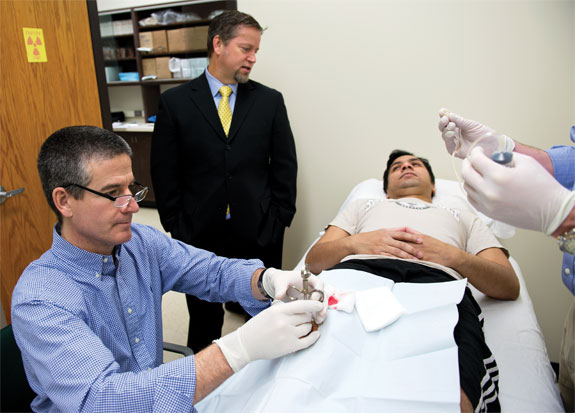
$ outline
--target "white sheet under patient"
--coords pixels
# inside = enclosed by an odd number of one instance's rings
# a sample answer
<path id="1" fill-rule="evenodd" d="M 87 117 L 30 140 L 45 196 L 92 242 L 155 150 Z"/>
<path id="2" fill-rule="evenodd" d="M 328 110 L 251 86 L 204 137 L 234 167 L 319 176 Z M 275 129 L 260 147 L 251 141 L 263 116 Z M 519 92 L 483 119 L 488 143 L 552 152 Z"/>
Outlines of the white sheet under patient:
<path id="1" fill-rule="evenodd" d="M 308 349 L 274 360 L 261 360 L 252 362 L 225 382 L 195 407 L 201 412 L 313 412 L 377 412 L 382 411 L 405 412 L 459 412 L 460 391 L 457 348 L 453 338 L 453 330 L 458 320 L 457 304 L 462 299 L 467 280 L 430 284 L 394 283 L 388 280 L 363 272 L 351 270 L 331 270 L 320 274 L 324 281 L 342 290 L 366 290 L 383 287 L 391 291 L 405 312 L 396 322 L 376 331 L 366 333 L 356 312 L 329 311 L 326 320 L 320 328 L 321 338 Z"/>

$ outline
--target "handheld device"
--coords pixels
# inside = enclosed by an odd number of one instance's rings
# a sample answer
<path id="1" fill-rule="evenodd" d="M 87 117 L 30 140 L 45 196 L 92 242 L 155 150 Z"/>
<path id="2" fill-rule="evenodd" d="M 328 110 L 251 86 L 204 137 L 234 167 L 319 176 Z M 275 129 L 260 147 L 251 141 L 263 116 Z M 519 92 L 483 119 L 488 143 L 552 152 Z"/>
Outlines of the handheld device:
<path id="1" fill-rule="evenodd" d="M 509 167 L 513 167 L 514 163 L 513 162 L 513 154 L 512 152 L 504 151 L 497 151 L 492 153 L 491 158 L 493 161 L 499 164 Z"/>

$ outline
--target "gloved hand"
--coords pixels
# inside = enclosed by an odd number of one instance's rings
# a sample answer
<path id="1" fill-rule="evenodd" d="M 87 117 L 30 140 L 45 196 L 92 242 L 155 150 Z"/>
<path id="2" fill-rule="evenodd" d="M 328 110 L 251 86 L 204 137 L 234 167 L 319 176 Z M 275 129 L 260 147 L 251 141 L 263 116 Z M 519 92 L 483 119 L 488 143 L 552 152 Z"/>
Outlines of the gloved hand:
<path id="1" fill-rule="evenodd" d="M 303 283 L 300 270 L 284 271 L 273 268 L 268 268 L 265 272 L 263 277 L 262 284 L 267 293 L 276 300 L 280 300 L 286 302 L 291 301 L 287 294 L 287 290 L 292 286 L 302 289 Z M 308 279 L 308 285 L 310 289 L 324 291 L 324 284 L 322 280 L 313 274 Z M 314 317 L 314 321 L 320 325 L 324 320 L 327 312 L 327 300 L 324 300 L 323 307 Z M 318 300 L 320 295 L 312 293 L 311 300 Z"/>
<path id="2" fill-rule="evenodd" d="M 464 180 L 464 187 L 469 201 L 477 209 L 492 218 L 519 227 L 543 232 L 548 235 L 552 234 L 565 219 L 575 204 L 575 192 L 570 191 L 557 182 L 547 170 L 533 158 L 519 153 L 513 153 L 515 167 L 510 168 L 497 164 L 483 154 L 481 148 L 474 148 L 468 158 L 463 161 L 462 170 L 462 176 Z"/>
<path id="3" fill-rule="evenodd" d="M 478 139 L 482 139 L 477 144 L 484 148 L 486 154 L 490 155 L 492 153 L 499 150 L 512 152 L 515 146 L 513 139 L 498 133 L 491 128 L 475 121 L 464 118 L 442 107 L 439 112 L 440 119 L 438 125 L 440 131 L 448 152 L 451 154 L 455 151 L 455 156 L 463 159 L 467 156 L 470 149 Z"/>
<path id="4" fill-rule="evenodd" d="M 312 314 L 321 310 L 323 304 L 314 300 L 298 300 L 288 303 L 278 302 L 249 320 L 241 327 L 229 334 L 215 341 L 222 351 L 230 366 L 236 372 L 252 361 L 260 359 L 273 359 L 308 347 L 317 341 L 320 335 L 319 329 L 311 332 Z"/>

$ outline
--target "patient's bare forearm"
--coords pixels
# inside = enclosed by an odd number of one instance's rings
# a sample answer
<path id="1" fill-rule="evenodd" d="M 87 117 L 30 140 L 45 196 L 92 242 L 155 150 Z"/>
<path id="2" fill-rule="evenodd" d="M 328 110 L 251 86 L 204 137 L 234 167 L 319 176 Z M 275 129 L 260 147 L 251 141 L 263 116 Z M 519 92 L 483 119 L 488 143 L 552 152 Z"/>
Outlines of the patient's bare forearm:
<path id="1" fill-rule="evenodd" d="M 310 271 L 315 274 L 319 274 L 323 270 L 330 268 L 339 263 L 345 256 L 352 254 L 352 252 L 349 247 L 349 239 L 346 238 L 324 242 L 315 244 L 306 256 L 305 261 L 310 267 Z"/>
<path id="2" fill-rule="evenodd" d="M 511 265 L 507 260 L 502 251 L 497 248 L 491 248 L 480 252 L 477 256 L 461 251 L 463 253 L 459 257 L 450 267 L 455 269 L 458 273 L 467 278 L 471 284 L 475 286 L 478 290 L 491 297 L 504 300 L 515 300 L 518 298 L 520 289 L 519 281 Z M 498 254 L 502 255 L 504 259 L 499 259 Z M 495 260 L 489 259 L 495 257 Z"/>
<path id="3" fill-rule="evenodd" d="M 423 253 L 423 260 L 440 264 L 453 269 L 465 278 L 480 291 L 491 297 L 500 299 L 515 300 L 519 293 L 519 281 L 508 259 L 500 248 L 488 248 L 474 255 L 429 236 L 423 236 L 424 240 L 420 247 Z"/>
<path id="4" fill-rule="evenodd" d="M 234 373 L 217 344 L 213 344 L 195 355 L 196 381 L 196 387 L 194 397 L 194 404 L 200 401 Z"/>

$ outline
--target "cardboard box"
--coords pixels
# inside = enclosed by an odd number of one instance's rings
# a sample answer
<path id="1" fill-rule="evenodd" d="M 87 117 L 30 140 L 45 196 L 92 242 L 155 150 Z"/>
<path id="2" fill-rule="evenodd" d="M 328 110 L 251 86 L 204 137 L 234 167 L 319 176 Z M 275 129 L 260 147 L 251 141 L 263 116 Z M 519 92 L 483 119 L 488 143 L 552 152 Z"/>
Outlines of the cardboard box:
<path id="1" fill-rule="evenodd" d="M 198 26 L 196 27 L 191 27 L 169 30 L 167 32 L 169 51 L 174 53 L 193 51 L 205 51 L 207 46 L 207 36 L 208 26 Z"/>
<path id="2" fill-rule="evenodd" d="M 157 75 L 156 68 L 156 63 L 155 58 L 144 58 L 146 59 L 142 59 L 142 68 L 143 76 Z"/>
<path id="3" fill-rule="evenodd" d="M 194 39 L 193 41 L 194 49 L 205 50 L 207 50 L 208 28 L 210 27 L 206 26 L 198 26 L 194 27 Z"/>
<path id="4" fill-rule="evenodd" d="M 159 57 L 157 58 L 148 58 L 142 59 L 142 66 L 143 76 L 155 75 L 159 79 L 172 79 L 172 74 L 169 68 L 169 57 Z"/>
<path id="5" fill-rule="evenodd" d="M 156 74 L 158 79 L 170 79 L 172 78 L 172 74 L 170 70 L 169 69 L 169 63 L 170 57 L 157 57 L 159 58 L 155 58 L 156 64 Z"/>
<path id="6" fill-rule="evenodd" d="M 168 53 L 168 42 L 166 32 L 166 30 L 156 30 L 158 31 L 139 32 L 140 47 L 145 47 L 153 49 L 150 53 Z"/>
<path id="7" fill-rule="evenodd" d="M 193 28 L 181 28 L 177 29 L 167 30 L 168 44 L 169 50 L 172 54 L 172 52 L 183 52 L 191 50 L 190 47 L 191 42 L 190 40 L 193 35 Z"/>

